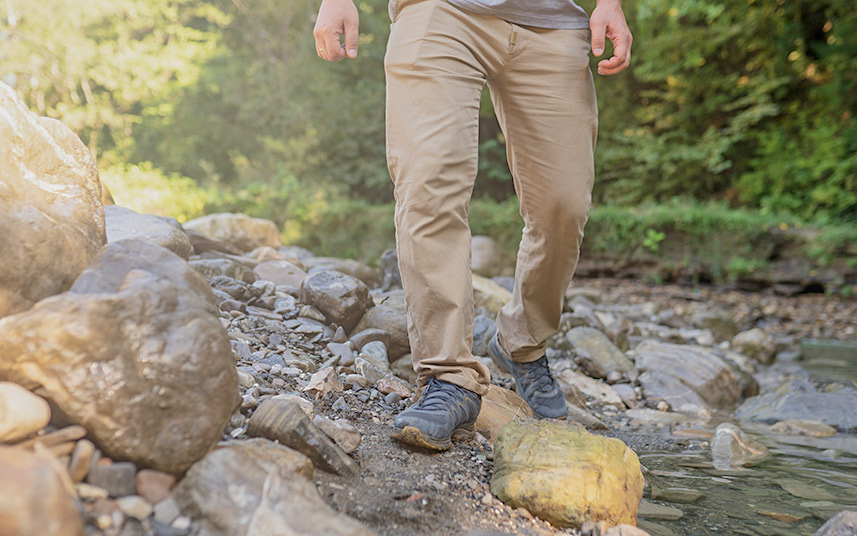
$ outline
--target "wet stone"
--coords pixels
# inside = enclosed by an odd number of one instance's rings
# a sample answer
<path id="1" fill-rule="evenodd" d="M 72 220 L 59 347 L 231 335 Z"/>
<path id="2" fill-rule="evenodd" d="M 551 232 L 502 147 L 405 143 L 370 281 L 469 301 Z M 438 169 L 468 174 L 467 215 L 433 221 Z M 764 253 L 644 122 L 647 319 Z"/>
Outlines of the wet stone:
<path id="1" fill-rule="evenodd" d="M 712 445 L 712 454 L 715 467 L 719 469 L 727 469 L 731 467 L 753 466 L 763 462 L 770 458 L 770 454 L 767 448 L 757 441 L 751 438 L 736 426 L 730 423 L 722 423 L 717 427 Z"/>
<path id="2" fill-rule="evenodd" d="M 683 511 L 677 508 L 658 504 L 643 500 L 639 506 L 638 516 L 646 519 L 675 520 L 681 519 L 684 515 Z"/>

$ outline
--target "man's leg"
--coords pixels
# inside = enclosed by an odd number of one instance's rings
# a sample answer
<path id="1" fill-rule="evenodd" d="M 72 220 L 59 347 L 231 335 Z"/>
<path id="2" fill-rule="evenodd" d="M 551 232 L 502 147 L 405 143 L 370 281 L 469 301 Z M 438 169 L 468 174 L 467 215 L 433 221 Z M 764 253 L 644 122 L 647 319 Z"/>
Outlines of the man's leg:
<path id="1" fill-rule="evenodd" d="M 588 65 L 589 30 L 546 30 L 518 27 L 517 44 L 499 77 L 488 79 L 496 112 L 507 141 L 507 151 L 525 225 L 517 259 L 513 299 L 498 314 L 498 342 L 503 355 L 515 364 L 536 363 L 545 353 L 546 341 L 558 328 L 564 293 L 574 273 L 590 205 L 594 175 L 593 156 L 597 127 L 597 108 L 592 77 Z M 542 371 L 533 373 L 542 386 L 532 385 L 532 389 L 547 388 Z M 542 412 L 533 408 L 543 416 L 563 416 L 558 413 Z M 564 415 L 566 406 L 560 407 L 553 408 Z"/>
<path id="2" fill-rule="evenodd" d="M 408 313 L 408 327 L 417 380 L 425 389 L 417 403 L 396 417 L 397 439 L 435 449 L 448 448 L 450 437 L 471 430 L 480 406 L 479 396 L 488 392 L 489 372 L 471 353 L 473 300 L 470 267 L 470 233 L 466 214 L 477 171 L 479 97 L 493 65 L 500 65 L 503 49 L 495 34 L 507 24 L 497 18 L 468 15 L 442 0 L 417 0 L 405 3 L 392 27 L 385 64 L 387 81 L 387 155 L 396 201 L 397 248 Z"/>

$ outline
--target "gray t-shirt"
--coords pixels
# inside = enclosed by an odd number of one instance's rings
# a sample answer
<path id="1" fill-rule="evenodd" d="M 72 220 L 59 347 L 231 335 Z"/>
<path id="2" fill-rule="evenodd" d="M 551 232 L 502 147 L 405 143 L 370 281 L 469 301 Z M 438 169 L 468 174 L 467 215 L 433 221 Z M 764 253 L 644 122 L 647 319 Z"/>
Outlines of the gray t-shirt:
<path id="1" fill-rule="evenodd" d="M 452 4 L 464 10 L 483 15 L 492 15 L 507 21 L 520 25 L 551 29 L 589 29 L 589 20 L 585 11 L 571 0 L 447 0 Z"/>

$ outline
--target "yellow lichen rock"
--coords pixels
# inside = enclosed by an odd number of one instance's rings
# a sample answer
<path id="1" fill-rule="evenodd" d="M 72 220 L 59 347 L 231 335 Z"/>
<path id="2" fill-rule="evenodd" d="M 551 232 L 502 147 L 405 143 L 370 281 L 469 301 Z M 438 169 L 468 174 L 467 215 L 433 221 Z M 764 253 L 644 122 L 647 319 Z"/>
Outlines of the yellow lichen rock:
<path id="1" fill-rule="evenodd" d="M 642 497 L 644 481 L 637 455 L 620 440 L 591 434 L 578 424 L 555 421 L 531 421 L 527 422 L 512 422 L 503 427 L 494 445 L 495 467 L 491 482 L 491 492 L 501 500 L 513 507 L 524 507 L 533 514 L 558 526 L 579 528 L 585 521 L 607 521 L 610 525 L 629 524 L 636 525 L 637 510 Z"/>

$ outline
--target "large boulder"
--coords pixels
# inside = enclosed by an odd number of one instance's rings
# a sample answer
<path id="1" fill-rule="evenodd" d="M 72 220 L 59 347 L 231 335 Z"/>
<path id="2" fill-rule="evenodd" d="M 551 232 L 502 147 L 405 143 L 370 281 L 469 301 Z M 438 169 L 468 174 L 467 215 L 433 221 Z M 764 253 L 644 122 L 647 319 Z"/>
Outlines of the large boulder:
<path id="1" fill-rule="evenodd" d="M 330 270 L 314 273 L 305 278 L 301 287 L 301 301 L 314 306 L 322 312 L 329 323 L 336 323 L 349 332 L 356 326 L 365 313 L 373 304 L 366 286 L 361 280 L 337 271 Z"/>
<path id="2" fill-rule="evenodd" d="M 311 275 L 323 271 L 337 271 L 360 280 L 368 287 L 373 288 L 377 286 L 380 282 L 380 277 L 378 271 L 358 261 L 351 259 L 344 259 L 332 257 L 312 257 L 302 261 L 307 268 L 307 272 Z"/>
<path id="3" fill-rule="evenodd" d="M 637 455 L 620 440 L 590 434 L 581 425 L 552 421 L 509 422 L 501 431 L 494 445 L 495 468 L 491 481 L 491 492 L 510 506 L 526 508 L 531 513 L 560 527 L 579 527 L 586 521 L 605 521 L 612 525 L 624 523 L 635 525 L 639 505 L 642 498 L 644 481 Z"/>
<path id="4" fill-rule="evenodd" d="M 487 393 L 482 398 L 482 406 L 474 426 L 475 430 L 491 441 L 495 440 L 503 426 L 516 419 L 530 419 L 534 416 L 531 408 L 516 392 L 491 384 Z"/>
<path id="5" fill-rule="evenodd" d="M 280 246 L 279 232 L 276 225 L 269 220 L 254 218 L 241 214 L 223 213 L 218 213 L 201 217 L 187 222 L 183 225 L 185 229 L 198 232 L 210 238 L 227 242 L 242 252 L 248 252 L 260 246 L 269 246 L 275 248 Z"/>
<path id="6" fill-rule="evenodd" d="M 205 281 L 182 260 L 163 248 L 143 241 L 123 241 L 108 245 L 92 269 L 84 272 L 69 292 L 43 300 L 28 311 L 0 319 L 0 378 L 14 381 L 42 396 L 74 422 L 84 426 L 108 456 L 171 473 L 181 473 L 210 450 L 219 438 L 239 401 L 237 375 L 230 346 L 217 314 L 213 296 Z"/>
<path id="7" fill-rule="evenodd" d="M 65 291 L 92 260 L 106 240 L 104 218 L 101 202 L 101 187 L 96 166 L 88 150 L 74 133 L 56 120 L 37 116 L 27 110 L 7 85 L 0 83 L 0 202 L 0 250 L 3 254 L 3 267 L 0 271 L 0 317 L 27 309 L 41 299 Z"/>
<path id="8" fill-rule="evenodd" d="M 772 424 L 784 420 L 802 419 L 817 421 L 835 428 L 843 432 L 852 432 L 857 430 L 857 389 L 835 384 L 821 390 L 807 380 L 796 380 L 784 384 L 773 390 L 747 400 L 736 410 L 736 416 L 743 420 L 760 422 Z"/>
<path id="9" fill-rule="evenodd" d="M 648 373 L 641 378 L 647 397 L 664 399 L 674 404 L 673 399 L 684 400 L 693 396 L 686 392 L 676 392 L 672 387 L 676 380 L 694 392 L 708 404 L 715 406 L 727 406 L 740 400 L 742 389 L 738 374 L 733 366 L 712 351 L 698 346 L 670 344 L 647 340 L 634 349 L 636 365 L 640 371 Z M 672 378 L 658 378 L 663 376 L 669 376 Z"/>
<path id="10" fill-rule="evenodd" d="M 190 240 L 176 219 L 146 214 L 140 214 L 126 207 L 112 205 L 104 207 L 107 238 L 108 242 L 114 242 L 126 239 L 137 238 L 152 242 L 169 250 L 186 260 L 193 251 Z"/>
<path id="11" fill-rule="evenodd" d="M 582 359 L 591 360 L 596 367 L 604 372 L 604 378 L 613 373 L 617 373 L 626 378 L 634 380 L 638 375 L 633 363 L 624 354 L 603 332 L 591 327 L 580 326 L 572 329 L 567 333 L 566 337 L 574 350 Z"/>
<path id="12" fill-rule="evenodd" d="M 272 444 L 264 450 L 239 444 L 216 450 L 192 466 L 185 477 L 173 491 L 173 495 L 183 511 L 199 521 L 203 534 L 214 536 L 294 536 L 323 534 L 333 536 L 371 536 L 375 534 L 357 521 L 330 508 L 319 495 L 313 483 L 303 476 L 290 470 L 287 465 L 279 462 L 278 458 L 287 455 L 274 452 L 275 448 L 286 449 Z"/>

